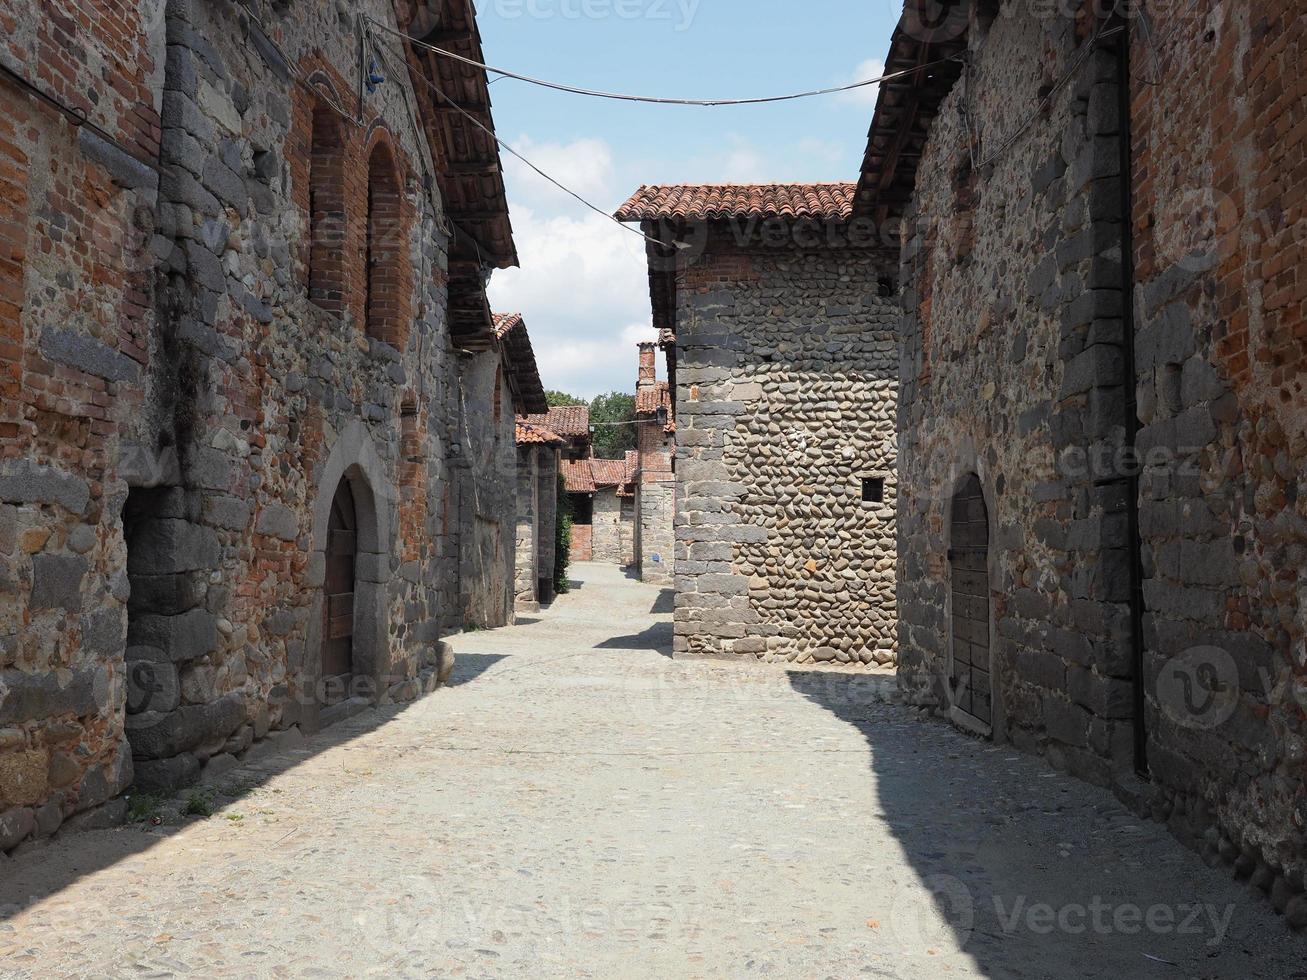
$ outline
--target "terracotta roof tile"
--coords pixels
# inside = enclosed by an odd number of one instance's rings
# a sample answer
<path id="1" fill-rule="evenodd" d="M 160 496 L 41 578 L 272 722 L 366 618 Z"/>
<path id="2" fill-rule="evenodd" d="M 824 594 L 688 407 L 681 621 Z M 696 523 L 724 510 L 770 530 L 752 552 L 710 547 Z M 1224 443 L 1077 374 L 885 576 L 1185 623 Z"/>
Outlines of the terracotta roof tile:
<path id="1" fill-rule="evenodd" d="M 589 459 L 580 460 L 563 460 L 561 465 L 564 482 L 565 491 L 569 493 L 592 493 L 596 491 L 595 485 Z"/>
<path id="2" fill-rule="evenodd" d="M 590 437 L 589 411 L 587 406 L 567 406 L 565 407 L 553 407 L 545 414 L 528 415 L 525 420 L 534 425 L 541 425 L 565 438 Z"/>
<path id="3" fill-rule="evenodd" d="M 494 333 L 497 339 L 501 339 L 510 331 L 523 324 L 524 320 L 522 314 L 518 313 L 501 314 L 496 312 L 493 316 Z"/>
<path id="4" fill-rule="evenodd" d="M 635 401 L 635 410 L 637 414 L 655 414 L 659 407 L 670 407 L 670 394 L 667 382 L 659 381 L 653 386 L 644 387 L 637 390 Z"/>
<path id="5" fill-rule="evenodd" d="M 593 481 L 596 487 L 606 488 L 611 487 L 619 487 L 626 482 L 626 465 L 625 460 L 614 460 L 593 458 L 588 461 L 590 463 Z"/>
<path id="6" fill-rule="evenodd" d="M 560 445 L 566 443 L 565 439 L 543 426 L 531 423 L 519 416 L 516 421 L 516 444 L 521 445 L 535 444 L 552 445 Z"/>
<path id="7" fill-rule="evenodd" d="M 856 186 L 851 183 L 830 183 L 826 184 L 796 184 L 644 185 L 615 213 L 618 219 L 625 222 L 674 218 L 701 220 L 721 220 L 733 218 L 768 217 L 843 219 L 851 216 Z"/>

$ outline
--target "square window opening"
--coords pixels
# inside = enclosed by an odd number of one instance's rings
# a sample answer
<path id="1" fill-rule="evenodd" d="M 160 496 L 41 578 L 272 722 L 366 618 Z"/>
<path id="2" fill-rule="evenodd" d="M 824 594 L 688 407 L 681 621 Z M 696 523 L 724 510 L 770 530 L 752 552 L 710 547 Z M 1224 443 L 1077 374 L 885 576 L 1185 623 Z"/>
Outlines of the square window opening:
<path id="1" fill-rule="evenodd" d="M 884 503 L 885 478 L 881 477 L 863 477 L 862 482 L 862 501 L 868 503 Z"/>

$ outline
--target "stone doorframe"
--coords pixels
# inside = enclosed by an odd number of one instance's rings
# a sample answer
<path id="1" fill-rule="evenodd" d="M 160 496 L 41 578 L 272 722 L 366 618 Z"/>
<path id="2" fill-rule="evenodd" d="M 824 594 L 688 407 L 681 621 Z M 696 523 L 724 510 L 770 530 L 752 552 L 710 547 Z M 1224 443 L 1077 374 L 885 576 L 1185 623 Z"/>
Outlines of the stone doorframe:
<path id="1" fill-rule="evenodd" d="M 988 514 L 987 567 L 990 594 L 988 598 L 989 654 L 989 668 L 991 703 L 991 723 L 986 725 L 948 700 L 949 719 L 960 728 L 998 743 L 1006 742 L 1005 708 L 996 670 L 999 638 L 995 613 L 994 590 L 998 578 L 996 540 L 997 510 L 993 475 L 979 453 L 967 452 L 956 457 L 942 498 L 944 511 L 943 518 L 944 556 L 952 549 L 952 509 L 955 498 L 965 480 L 974 473 L 978 477 L 985 506 Z M 947 655 L 940 681 L 946 694 L 953 673 L 954 651 L 952 570 L 951 563 L 945 559 L 944 564 L 947 569 L 944 594 L 944 617 L 947 646 Z"/>
<path id="2" fill-rule="evenodd" d="M 317 714 L 316 689 L 321 677 L 322 622 L 329 518 L 333 499 L 341 479 L 347 479 L 354 497 L 357 526 L 353 663 L 354 669 L 353 695 L 364 696 L 375 702 L 396 679 L 390 677 L 388 597 L 387 583 L 391 580 L 392 494 L 382 461 L 364 425 L 356 419 L 339 435 L 319 475 L 313 504 L 312 547 L 306 585 L 312 592 L 311 613 L 306 632 L 304 680 L 314 694 L 314 704 L 304 706 L 310 717 Z"/>

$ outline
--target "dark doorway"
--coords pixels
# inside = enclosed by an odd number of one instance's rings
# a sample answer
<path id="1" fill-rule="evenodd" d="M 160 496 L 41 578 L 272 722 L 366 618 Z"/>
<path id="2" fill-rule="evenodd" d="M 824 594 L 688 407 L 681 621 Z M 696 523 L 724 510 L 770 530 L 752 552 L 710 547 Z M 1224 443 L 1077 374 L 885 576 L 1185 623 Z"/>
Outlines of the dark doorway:
<path id="1" fill-rule="evenodd" d="M 326 558 L 325 591 L 320 691 L 325 704 L 334 704 L 349 696 L 353 672 L 353 648 L 356 556 L 357 552 L 357 521 L 353 495 L 348 480 L 343 478 L 336 491 L 329 518 Z"/>
<path id="2" fill-rule="evenodd" d="M 952 599 L 952 660 L 950 681 L 954 706 L 986 726 L 992 724 L 992 692 L 990 672 L 990 613 L 988 563 L 988 516 L 979 478 L 973 473 L 963 481 L 952 501 L 950 563 Z"/>

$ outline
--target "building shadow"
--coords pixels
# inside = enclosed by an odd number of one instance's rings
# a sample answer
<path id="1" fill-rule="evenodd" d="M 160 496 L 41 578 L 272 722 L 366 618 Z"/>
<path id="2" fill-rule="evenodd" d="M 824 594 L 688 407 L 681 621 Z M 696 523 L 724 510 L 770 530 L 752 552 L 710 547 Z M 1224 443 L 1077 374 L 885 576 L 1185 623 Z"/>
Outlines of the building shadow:
<path id="1" fill-rule="evenodd" d="M 365 737 L 440 694 L 443 687 L 413 702 L 366 707 L 311 735 L 301 737 L 296 730 L 273 733 L 251 749 L 235 768 L 164 798 L 127 790 L 123 797 L 73 818 L 53 837 L 28 842 L 0 865 L 0 923 L 56 894 L 83 877 L 103 871 L 122 860 L 144 852 L 199 821 L 217 817 L 182 814 L 187 804 L 216 811 L 245 797 L 278 776 L 316 756 Z M 460 654 L 448 686 L 470 682 L 502 657 Z M 127 807 L 129 822 L 104 826 L 111 811 Z M 143 811 L 161 813 L 164 823 L 154 827 L 148 819 L 133 821 Z"/>
<path id="2" fill-rule="evenodd" d="M 654 651 L 670 659 L 672 655 L 674 625 L 670 622 L 659 622 L 651 625 L 640 633 L 609 638 L 595 645 L 595 649 L 615 649 L 637 651 L 649 650 Z"/>
<path id="3" fill-rule="evenodd" d="M 870 847 L 892 846 L 880 836 L 888 829 L 917 880 L 917 887 L 890 888 L 884 921 L 876 923 L 912 962 L 928 966 L 941 950 L 956 946 L 974 961 L 967 966 L 987 976 L 1115 977 L 1124 961 L 1136 964 L 1128 975 L 1140 977 L 1239 977 L 1266 975 L 1258 966 L 1269 907 L 1226 873 L 1206 867 L 1195 853 L 1181 852 L 1165 828 L 1132 815 L 1109 792 L 1052 770 L 1043 759 L 974 738 L 937 718 L 923 718 L 894 702 L 894 675 L 790 669 L 787 673 L 792 689 L 858 731 L 869 747 L 869 779 L 875 779 L 877 813 L 861 814 Z M 1284 943 L 1301 943 L 1284 929 Z M 1149 929 L 1148 915 L 1163 925 Z M 1115 916 L 1129 913 L 1125 926 Z"/>
<path id="4" fill-rule="evenodd" d="M 506 655 L 486 654 L 477 654 L 461 652 L 456 654 L 454 669 L 447 680 L 446 687 L 456 687 L 472 682 L 478 678 L 497 662 L 507 659 Z"/>
<path id="5" fill-rule="evenodd" d="M 653 614 L 670 614 L 674 613 L 675 607 L 675 589 L 664 589 L 661 590 L 650 611 Z"/>

